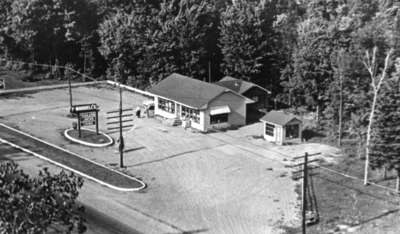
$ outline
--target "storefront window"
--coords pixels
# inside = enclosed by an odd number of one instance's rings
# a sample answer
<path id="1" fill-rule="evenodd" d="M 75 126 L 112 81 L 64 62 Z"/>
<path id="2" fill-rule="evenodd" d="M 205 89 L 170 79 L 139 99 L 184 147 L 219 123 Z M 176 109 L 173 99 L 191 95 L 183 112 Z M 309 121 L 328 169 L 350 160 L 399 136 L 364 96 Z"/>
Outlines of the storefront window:
<path id="1" fill-rule="evenodd" d="M 265 134 L 269 136 L 274 136 L 274 130 L 275 126 L 271 124 L 266 123 L 265 126 Z"/>
<path id="2" fill-rule="evenodd" d="M 175 103 L 172 101 L 160 98 L 158 98 L 158 108 L 164 111 L 171 113 L 175 113 Z"/>
<path id="3" fill-rule="evenodd" d="M 200 123 L 200 111 L 195 109 L 190 108 L 185 106 L 182 106 L 181 117 L 184 118 L 192 119 L 192 121 L 196 123 Z"/>
<path id="4" fill-rule="evenodd" d="M 228 116 L 229 114 L 227 113 L 223 113 L 225 114 L 211 115 L 210 116 L 210 124 L 217 124 L 224 123 L 228 122 Z"/>

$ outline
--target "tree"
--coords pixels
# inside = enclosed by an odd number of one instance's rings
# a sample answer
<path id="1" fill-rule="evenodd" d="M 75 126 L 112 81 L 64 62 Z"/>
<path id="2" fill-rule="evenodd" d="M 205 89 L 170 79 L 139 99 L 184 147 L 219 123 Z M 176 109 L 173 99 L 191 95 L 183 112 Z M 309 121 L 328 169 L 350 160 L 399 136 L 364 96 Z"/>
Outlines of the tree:
<path id="1" fill-rule="evenodd" d="M 47 168 L 43 169 L 36 178 L 31 178 L 21 170 L 18 167 L 15 163 L 10 162 L 0 163 L 0 233 L 44 233 L 54 225 L 65 227 L 67 233 L 77 228 L 79 233 L 83 233 L 85 229 L 80 213 L 81 208 L 77 207 L 76 200 L 78 196 L 78 189 L 82 187 L 83 183 L 83 179 L 72 174 L 68 174 L 64 172 L 54 175 L 50 175 Z"/>
<path id="2" fill-rule="evenodd" d="M 282 84 L 290 94 L 293 101 L 290 102 L 298 106 L 307 106 L 308 108 L 316 110 L 318 115 L 323 106 L 324 100 L 326 97 L 327 91 L 333 79 L 333 71 L 331 57 L 334 50 L 335 35 L 335 29 L 330 27 L 329 22 L 321 18 L 309 18 L 298 25 L 298 33 L 299 35 L 296 48 L 293 54 L 292 73 Z"/>
<path id="3" fill-rule="evenodd" d="M 5 55 L 6 58 L 8 56 L 8 52 L 11 46 L 13 41 L 11 37 L 10 36 L 10 24 L 11 20 L 10 15 L 12 0 L 5 0 L 0 2 L 0 47 Z"/>
<path id="4" fill-rule="evenodd" d="M 220 27 L 221 35 L 219 39 L 219 44 L 223 57 L 223 61 L 221 65 L 222 71 L 224 75 L 228 75 L 236 77 L 240 79 L 249 80 L 253 81 L 259 79 L 267 67 L 266 61 L 270 53 L 269 43 L 272 43 L 272 36 L 273 32 L 272 25 L 275 16 L 273 12 L 273 4 L 267 4 L 260 0 L 260 3 L 249 1 L 239 0 L 228 6 L 221 14 L 221 18 Z"/>
<path id="5" fill-rule="evenodd" d="M 400 78 L 399 80 L 400 72 L 400 61 L 399 57 L 396 61 L 396 70 L 391 79 L 386 82 L 382 89 L 382 97 L 378 104 L 375 122 L 372 131 L 371 138 L 371 142 L 369 145 L 371 168 L 383 168 L 396 171 L 397 177 L 396 189 L 400 194 Z"/>
<path id="6" fill-rule="evenodd" d="M 360 38 L 361 44 L 365 49 L 365 54 L 363 58 L 363 63 L 370 76 L 370 82 L 371 90 L 373 95 L 371 103 L 368 126 L 367 130 L 366 149 L 365 171 L 364 176 L 364 184 L 368 185 L 368 171 L 370 159 L 369 158 L 369 152 L 371 145 L 371 137 L 375 114 L 377 104 L 381 95 L 380 90 L 387 77 L 392 65 L 392 57 L 399 45 L 400 41 L 400 12 L 396 6 L 385 10 L 380 14 L 377 15 L 370 24 L 364 27 L 360 32 Z"/>
<path id="7" fill-rule="evenodd" d="M 12 36 L 20 47 L 29 52 L 32 60 L 54 64 L 56 60 L 61 61 L 63 65 L 66 61 L 71 61 L 74 50 L 79 47 L 78 44 L 79 39 L 89 31 L 93 30 L 96 24 L 94 5 L 85 0 L 73 0 L 69 1 L 57 0 L 50 1 L 44 0 L 14 0 L 11 6 L 10 19 L 11 17 L 11 28 Z"/>
<path id="8" fill-rule="evenodd" d="M 90 36 L 85 36 L 80 40 L 81 50 L 80 54 L 79 54 L 83 60 L 83 73 L 86 74 L 92 74 L 95 66 L 95 62 L 93 50 L 91 40 L 93 40 L 93 35 L 88 35 Z"/>
<path id="9" fill-rule="evenodd" d="M 100 52 L 108 63 L 108 72 L 110 76 L 120 75 L 120 69 L 115 66 L 117 62 L 124 67 L 124 72 L 131 77 L 137 74 L 138 62 L 143 56 L 147 44 L 146 33 L 148 32 L 152 35 L 151 25 L 148 20 L 152 20 L 146 16 L 146 13 L 150 13 L 145 5 L 141 8 L 135 8 L 135 11 L 129 13 L 119 10 L 113 15 L 107 18 L 104 22 L 100 24 L 98 31 L 101 44 L 99 48 Z M 127 80 L 120 80 L 125 83 Z"/>
<path id="10" fill-rule="evenodd" d="M 329 115 L 331 119 L 336 121 L 335 105 L 331 104 L 333 93 L 337 90 L 331 87 L 337 75 L 335 72 L 338 51 L 342 49 L 347 51 L 349 46 L 351 28 L 347 22 L 347 6 L 337 1 L 312 0 L 302 4 L 307 5 L 307 10 L 299 23 L 297 23 L 297 40 L 291 55 L 291 61 L 283 71 L 281 76 L 282 84 L 286 92 L 288 103 L 293 104 L 297 107 L 301 106 L 305 106 L 310 110 L 316 111 L 318 123 L 320 118 L 320 113 L 326 112 L 326 108 L 330 108 Z M 337 124 L 330 123 L 331 127 Z"/>
<path id="11" fill-rule="evenodd" d="M 208 63 L 207 44 L 206 46 L 208 36 L 212 31 L 216 9 L 212 1 L 208 0 L 203 0 L 199 1 L 193 0 L 176 0 L 162 3 L 157 18 L 158 23 L 151 49 L 153 49 L 150 54 L 154 56 L 153 59 L 156 62 L 152 64 L 157 70 L 149 76 L 155 81 L 163 79 L 173 70 L 176 72 L 200 79 L 205 78 L 207 74 Z"/>
<path id="12" fill-rule="evenodd" d="M 157 7 L 138 1 L 132 12 L 128 13 L 122 10 L 118 10 L 116 14 L 110 16 L 100 25 L 99 34 L 102 41 L 100 51 L 109 63 L 109 73 L 112 74 L 118 72 L 113 70 L 117 61 L 123 66 L 127 79 L 122 81 L 135 85 L 140 83 L 146 86 L 152 83 L 157 82 L 164 78 L 172 72 L 179 72 L 194 77 L 201 78 L 206 75 L 207 67 L 207 55 L 206 46 L 208 33 L 212 33 L 211 29 L 214 18 L 215 8 L 211 1 L 205 0 L 200 1 L 188 0 L 176 0 L 168 2 L 164 2 Z"/>
<path id="13" fill-rule="evenodd" d="M 366 148 L 366 160 L 365 164 L 364 183 L 365 185 L 368 184 L 368 178 L 369 156 L 369 152 L 371 140 L 371 134 L 375 111 L 379 96 L 379 94 L 382 84 L 387 77 L 387 73 L 389 68 L 389 63 L 393 52 L 392 48 L 388 51 L 386 56 L 384 66 L 380 75 L 376 75 L 377 71 L 376 70 L 378 65 L 376 63 L 376 57 L 377 47 L 373 47 L 372 56 L 371 56 L 369 51 L 366 51 L 365 60 L 364 62 L 367 69 L 370 74 L 371 84 L 373 95 L 367 131 Z"/>

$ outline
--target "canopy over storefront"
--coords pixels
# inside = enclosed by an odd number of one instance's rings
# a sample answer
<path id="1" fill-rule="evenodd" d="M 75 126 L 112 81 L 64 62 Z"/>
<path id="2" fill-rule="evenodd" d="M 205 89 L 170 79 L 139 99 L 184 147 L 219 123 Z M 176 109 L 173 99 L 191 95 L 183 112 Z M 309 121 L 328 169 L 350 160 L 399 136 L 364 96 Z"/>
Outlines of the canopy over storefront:
<path id="1" fill-rule="evenodd" d="M 230 106 L 225 105 L 224 106 L 220 106 L 212 107 L 210 109 L 210 115 L 212 115 L 227 114 L 231 112 L 231 111 L 229 107 Z"/>

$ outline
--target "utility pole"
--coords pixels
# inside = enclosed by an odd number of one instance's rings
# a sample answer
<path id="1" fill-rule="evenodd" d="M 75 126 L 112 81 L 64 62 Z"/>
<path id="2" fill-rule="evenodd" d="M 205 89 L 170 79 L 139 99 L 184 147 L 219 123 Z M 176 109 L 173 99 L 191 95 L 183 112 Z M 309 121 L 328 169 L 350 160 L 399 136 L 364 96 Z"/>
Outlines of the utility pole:
<path id="1" fill-rule="evenodd" d="M 305 234 L 306 234 L 306 218 L 307 200 L 307 189 L 308 183 L 307 179 L 308 175 L 308 153 L 305 153 L 304 157 L 303 172 L 302 194 L 302 233 Z"/>
<path id="2" fill-rule="evenodd" d="M 123 168 L 124 166 L 124 158 L 123 160 L 124 155 L 125 141 L 124 143 L 123 131 L 134 126 L 133 124 L 125 124 L 124 126 L 124 123 L 131 122 L 133 121 L 132 116 L 133 118 L 133 113 L 126 113 L 134 110 L 131 108 L 123 109 L 122 98 L 122 88 L 121 83 L 118 84 L 119 92 L 119 108 L 116 110 L 110 111 L 106 113 L 110 116 L 107 116 L 107 121 L 108 119 L 107 125 L 111 125 L 114 127 L 109 127 L 107 128 L 108 132 L 107 131 L 108 134 L 115 133 L 119 133 L 119 142 L 118 149 L 120 156 L 120 167 Z M 119 119 L 116 122 L 115 119 Z"/>
<path id="3" fill-rule="evenodd" d="M 302 173 L 302 175 L 295 178 L 296 179 L 302 178 L 303 179 L 302 184 L 302 234 L 306 234 L 306 230 L 307 224 L 318 222 L 318 210 L 314 211 L 313 215 L 315 215 L 315 217 L 307 217 L 307 209 L 308 205 L 307 200 L 308 180 L 309 172 L 308 173 L 309 168 L 308 167 L 310 163 L 319 161 L 319 159 L 317 159 L 309 160 L 309 157 L 314 156 L 320 155 L 322 153 L 317 153 L 309 155 L 307 152 L 302 156 L 294 157 L 293 160 L 297 160 L 303 158 L 303 162 L 292 166 L 290 167 L 296 167 L 300 166 L 301 168 L 300 170 L 292 172 L 295 174 L 298 173 Z M 317 167 L 313 167 L 312 169 L 319 168 Z"/>
<path id="4" fill-rule="evenodd" d="M 72 110 L 72 105 L 73 107 L 72 98 L 72 93 L 71 82 L 71 78 L 69 74 L 68 76 L 68 80 L 69 94 L 70 110 L 71 112 Z"/>
<path id="5" fill-rule="evenodd" d="M 120 161 L 120 167 L 123 168 L 124 166 L 123 159 L 124 141 L 122 131 L 122 90 L 121 83 L 119 83 L 119 98 L 120 96 L 119 109 L 119 143 Z"/>

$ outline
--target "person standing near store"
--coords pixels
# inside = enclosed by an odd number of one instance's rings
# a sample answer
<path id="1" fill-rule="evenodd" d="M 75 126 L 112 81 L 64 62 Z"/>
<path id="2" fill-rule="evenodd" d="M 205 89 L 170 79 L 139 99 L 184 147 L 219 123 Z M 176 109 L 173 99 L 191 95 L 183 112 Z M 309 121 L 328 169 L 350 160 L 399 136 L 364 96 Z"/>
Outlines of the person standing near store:
<path id="1" fill-rule="evenodd" d="M 136 117 L 139 118 L 140 118 L 141 115 L 140 114 L 141 111 L 140 106 L 137 106 L 136 110 L 135 108 Z"/>

